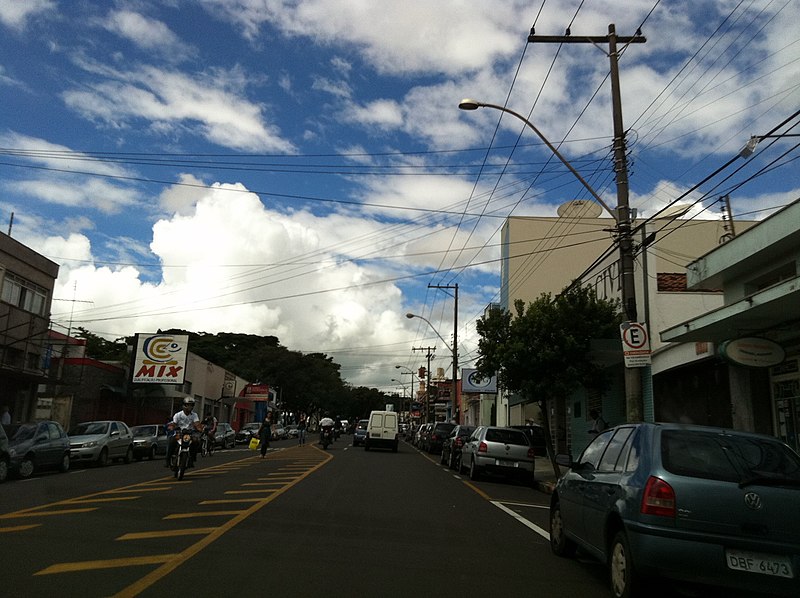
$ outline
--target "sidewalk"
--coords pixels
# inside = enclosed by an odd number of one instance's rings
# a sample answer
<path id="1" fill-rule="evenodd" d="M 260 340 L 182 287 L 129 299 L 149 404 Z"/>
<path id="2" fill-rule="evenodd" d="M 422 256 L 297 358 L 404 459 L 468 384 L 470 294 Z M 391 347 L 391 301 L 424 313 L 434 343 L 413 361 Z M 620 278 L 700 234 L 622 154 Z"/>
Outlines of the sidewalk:
<path id="1" fill-rule="evenodd" d="M 550 460 L 546 457 L 536 457 L 535 462 L 535 486 L 538 491 L 548 494 L 552 494 L 556 481 L 556 477 Z"/>

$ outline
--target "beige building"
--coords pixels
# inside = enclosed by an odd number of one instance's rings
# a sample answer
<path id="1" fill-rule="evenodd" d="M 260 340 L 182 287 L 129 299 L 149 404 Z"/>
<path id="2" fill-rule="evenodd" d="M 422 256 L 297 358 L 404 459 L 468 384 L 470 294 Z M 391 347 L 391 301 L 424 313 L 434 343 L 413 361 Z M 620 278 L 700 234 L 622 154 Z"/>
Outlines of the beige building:
<path id="1" fill-rule="evenodd" d="M 639 322 L 646 323 L 651 341 L 652 365 L 643 369 L 644 420 L 682 420 L 700 423 L 723 423 L 725 404 L 722 400 L 723 388 L 696 389 L 703 401 L 654 401 L 654 377 L 714 357 L 714 347 L 706 343 L 667 343 L 661 340 L 659 332 L 695 316 L 722 307 L 724 298 L 721 289 L 697 287 L 686 289 L 686 266 L 729 239 L 731 234 L 724 220 L 687 220 L 674 209 L 664 217 L 646 222 L 641 219 L 634 221 L 636 307 Z M 557 294 L 580 276 L 581 284 L 593 286 L 601 298 L 620 298 L 619 251 L 615 246 L 615 221 L 610 217 L 603 217 L 600 207 L 590 201 L 572 201 L 560 206 L 558 217 L 514 217 L 507 220 L 502 230 L 501 307 L 509 309 L 518 298 L 528 303 L 543 293 Z M 562 445 L 573 445 L 577 448 L 588 441 L 586 432 L 592 425 L 587 412 L 594 407 L 600 409 L 611 424 L 625 421 L 624 389 L 621 341 L 611 343 L 597 354 L 619 374 L 607 396 L 582 396 L 570 398 L 564 407 L 551 406 L 552 430 Z M 500 401 L 498 419 L 515 425 L 538 417 L 538 407 L 523 402 L 519 397 L 509 396 Z M 734 223 L 738 234 L 756 223 L 751 221 Z"/>

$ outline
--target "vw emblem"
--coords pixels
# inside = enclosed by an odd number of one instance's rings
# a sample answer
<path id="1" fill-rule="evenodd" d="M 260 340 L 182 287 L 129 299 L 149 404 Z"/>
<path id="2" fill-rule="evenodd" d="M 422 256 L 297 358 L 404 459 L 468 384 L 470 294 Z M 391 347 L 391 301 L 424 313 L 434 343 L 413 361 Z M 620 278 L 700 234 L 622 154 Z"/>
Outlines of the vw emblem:
<path id="1" fill-rule="evenodd" d="M 754 510 L 759 510 L 762 508 L 762 504 L 761 497 L 757 494 L 753 492 L 749 492 L 745 494 L 744 499 L 745 504 L 749 509 Z"/>

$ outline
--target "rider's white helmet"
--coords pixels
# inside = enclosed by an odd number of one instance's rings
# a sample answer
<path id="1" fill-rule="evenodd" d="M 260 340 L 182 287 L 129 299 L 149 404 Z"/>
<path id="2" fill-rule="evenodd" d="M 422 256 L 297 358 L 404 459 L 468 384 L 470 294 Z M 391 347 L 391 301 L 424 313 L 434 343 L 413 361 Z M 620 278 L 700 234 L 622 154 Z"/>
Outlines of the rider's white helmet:
<path id="1" fill-rule="evenodd" d="M 188 397 L 184 398 L 183 403 L 184 407 L 188 406 L 193 408 L 195 404 L 195 400 L 191 397 L 186 396 Z"/>

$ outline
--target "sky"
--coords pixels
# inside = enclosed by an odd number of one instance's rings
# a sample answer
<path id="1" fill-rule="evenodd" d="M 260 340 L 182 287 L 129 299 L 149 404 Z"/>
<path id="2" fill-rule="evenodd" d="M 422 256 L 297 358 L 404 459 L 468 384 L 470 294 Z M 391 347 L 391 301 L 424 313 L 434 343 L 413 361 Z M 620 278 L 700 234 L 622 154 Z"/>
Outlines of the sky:
<path id="1" fill-rule="evenodd" d="M 53 330 L 65 333 L 81 327 L 109 339 L 173 328 L 209 333 L 228 332 L 276 336 L 289 350 L 330 354 L 349 384 L 406 392 L 410 378 L 402 373 L 425 364 L 425 347 L 436 346 L 432 368 L 450 369 L 453 331 L 457 329 L 460 366 L 471 367 L 478 355 L 475 322 L 500 293 L 500 229 L 508 216 L 556 216 L 558 206 L 572 199 L 590 199 L 587 191 L 522 121 L 495 109 L 458 110 L 462 97 L 508 107 L 530 121 L 610 206 L 616 206 L 608 44 L 528 42 L 528 36 L 606 36 L 612 23 L 618 36 L 643 35 L 646 43 L 619 44 L 620 87 L 629 166 L 630 204 L 643 219 L 674 203 L 687 205 L 687 218 L 719 218 L 718 196 L 730 193 L 734 217 L 760 219 L 800 197 L 796 129 L 800 87 L 800 3 L 795 0 L 591 0 L 467 2 L 463 0 L 302 0 L 0 0 L 0 229 L 60 265 L 52 309 Z M 731 162 L 752 135 L 769 135 L 750 158 Z M 458 288 L 458 325 L 454 323 L 455 284 Z"/>

